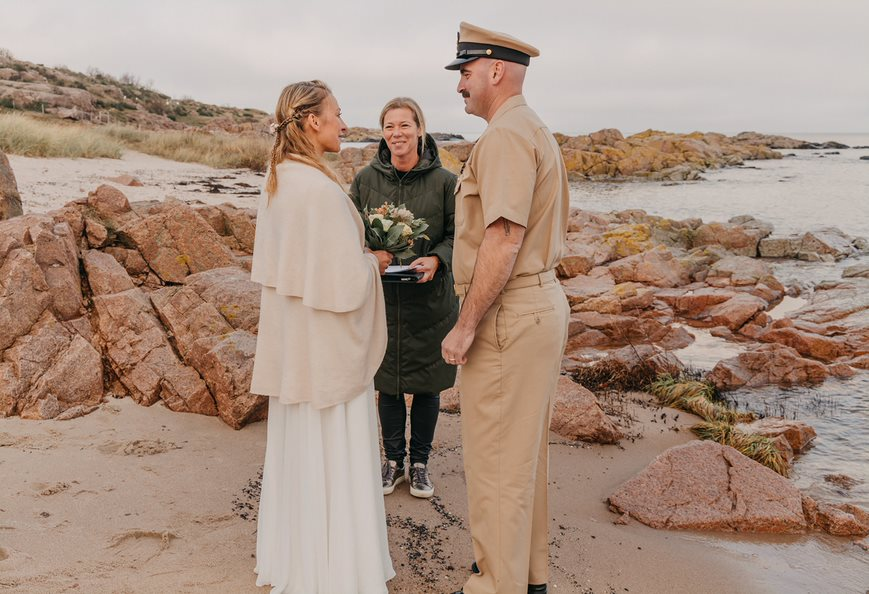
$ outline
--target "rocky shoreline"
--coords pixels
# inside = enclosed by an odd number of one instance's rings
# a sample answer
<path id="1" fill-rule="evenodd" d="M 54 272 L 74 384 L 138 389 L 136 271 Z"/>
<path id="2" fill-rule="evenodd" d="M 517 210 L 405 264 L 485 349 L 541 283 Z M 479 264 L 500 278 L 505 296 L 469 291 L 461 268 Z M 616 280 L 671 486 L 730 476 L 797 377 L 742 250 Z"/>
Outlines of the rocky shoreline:
<path id="1" fill-rule="evenodd" d="M 556 134 L 570 178 L 574 181 L 670 181 L 701 180 L 703 172 L 720 168 L 742 166 L 746 161 L 784 158 L 775 148 L 809 148 L 846 147 L 837 143 L 818 145 L 784 137 L 747 132 L 731 137 L 716 132 L 681 134 L 651 130 L 625 137 L 617 129 L 604 129 L 587 135 L 571 136 Z M 337 156 L 331 157 L 333 166 L 346 184 L 350 183 L 357 172 L 369 163 L 376 150 L 376 145 L 362 148 L 345 148 Z M 445 167 L 457 173 L 467 159 L 474 143 L 461 141 L 442 144 L 440 148 L 441 160 Z M 353 136 L 365 140 L 370 138 L 364 135 Z M 371 135 L 371 141 L 380 137 Z"/>
<path id="2" fill-rule="evenodd" d="M 97 410 L 108 397 L 128 397 L 145 407 L 161 401 L 171 411 L 217 416 L 234 429 L 265 417 L 265 399 L 248 393 L 258 318 L 259 290 L 248 274 L 256 222 L 255 210 L 230 206 L 192 206 L 176 200 L 131 203 L 119 189 L 105 185 L 55 211 L 0 220 L 0 400 L 0 416 L 65 420 Z M 674 352 L 693 342 L 692 326 L 745 347 L 738 356 L 720 361 L 706 378 L 722 391 L 767 385 L 793 385 L 851 376 L 869 368 L 869 280 L 858 266 L 846 279 L 817 286 L 800 309 L 776 320 L 769 313 L 785 296 L 798 294 L 799 287 L 786 287 L 773 276 L 765 256 L 834 261 L 867 252 L 867 242 L 828 228 L 779 239 L 770 226 L 745 215 L 723 223 L 667 219 L 636 210 L 604 214 L 571 210 L 567 254 L 558 271 L 571 306 L 570 336 L 551 428 L 564 439 L 614 444 L 630 436 L 630 424 L 602 404 L 604 393 L 643 386 L 625 383 L 685 369 Z M 609 499 L 617 512 L 656 527 L 798 533 L 815 528 L 859 538 L 869 534 L 869 520 L 859 507 L 815 501 L 799 493 L 787 480 L 726 446 L 695 441 L 677 451 L 669 450 Z M 714 486 L 712 500 L 744 502 L 739 506 L 700 506 L 703 510 L 676 522 L 671 498 L 648 487 L 661 482 L 660 469 L 677 467 L 692 479 L 684 483 L 682 495 L 691 499 L 695 481 Z M 804 430 L 787 430 L 784 440 L 797 455 L 807 440 Z M 456 389 L 443 394 L 444 409 L 458 410 Z"/>

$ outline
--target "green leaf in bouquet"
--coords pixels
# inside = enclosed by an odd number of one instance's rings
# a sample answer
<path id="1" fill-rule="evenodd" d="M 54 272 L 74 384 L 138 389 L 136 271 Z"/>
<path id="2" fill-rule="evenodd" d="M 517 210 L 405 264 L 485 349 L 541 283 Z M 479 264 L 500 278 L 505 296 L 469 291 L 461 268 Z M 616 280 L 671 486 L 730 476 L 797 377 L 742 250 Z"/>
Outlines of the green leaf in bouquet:
<path id="1" fill-rule="evenodd" d="M 387 245 L 393 245 L 398 243 L 402 235 L 403 225 L 394 224 L 389 230 L 386 236 L 385 241 Z"/>

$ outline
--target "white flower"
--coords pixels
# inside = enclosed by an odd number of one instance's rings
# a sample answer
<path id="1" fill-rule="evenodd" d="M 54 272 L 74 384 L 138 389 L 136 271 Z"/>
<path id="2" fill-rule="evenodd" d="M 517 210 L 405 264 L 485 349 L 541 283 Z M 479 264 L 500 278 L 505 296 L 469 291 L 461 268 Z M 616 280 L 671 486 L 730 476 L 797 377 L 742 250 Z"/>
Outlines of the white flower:
<path id="1" fill-rule="evenodd" d="M 394 222 L 388 219 L 382 219 L 382 223 L 383 229 L 384 231 L 388 231 L 390 228 L 394 223 Z"/>
<path id="2" fill-rule="evenodd" d="M 369 214 L 368 219 L 369 219 L 369 223 L 373 223 L 375 219 L 383 219 L 383 215 L 381 214 Z"/>
<path id="3" fill-rule="evenodd" d="M 413 213 L 409 210 L 405 208 L 402 208 L 397 210 L 394 216 L 398 220 L 404 223 L 409 223 L 414 219 Z"/>
<path id="4" fill-rule="evenodd" d="M 408 225 L 406 224 L 402 224 L 403 227 L 401 235 L 405 237 L 411 236 L 413 232 L 412 228 Z"/>

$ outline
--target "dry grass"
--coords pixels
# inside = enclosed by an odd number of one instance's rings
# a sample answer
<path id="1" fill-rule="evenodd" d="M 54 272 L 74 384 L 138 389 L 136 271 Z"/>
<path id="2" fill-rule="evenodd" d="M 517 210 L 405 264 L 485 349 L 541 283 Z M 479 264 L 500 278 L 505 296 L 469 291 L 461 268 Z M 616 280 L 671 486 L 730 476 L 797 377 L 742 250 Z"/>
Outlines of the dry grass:
<path id="1" fill-rule="evenodd" d="M 256 171 L 264 171 L 266 166 L 271 145 L 271 139 L 257 135 L 237 135 L 225 133 L 212 133 L 200 131 L 143 131 L 128 127 L 115 125 L 103 127 L 104 132 L 107 136 L 116 139 L 131 149 L 176 161 L 201 163 L 216 168 L 246 168 Z"/>
<path id="2" fill-rule="evenodd" d="M 271 144 L 270 138 L 254 134 L 240 135 L 199 131 L 148 131 L 120 125 L 96 126 L 62 123 L 16 114 L 0 114 L 0 150 L 14 154 L 38 157 L 52 157 L 91 158 L 100 157 L 119 158 L 126 148 L 176 161 L 200 163 L 217 168 L 246 168 L 256 171 L 265 171 Z"/>
<path id="3" fill-rule="evenodd" d="M 786 477 L 789 473 L 789 464 L 771 438 L 755 434 L 745 433 L 725 422 L 704 422 L 694 426 L 690 429 L 702 439 L 712 440 L 718 443 L 732 447 L 744 455 Z"/>
<path id="4" fill-rule="evenodd" d="M 9 153 L 33 157 L 100 158 L 120 158 L 124 148 L 120 142 L 102 133 L 98 129 L 37 119 L 18 114 L 0 113 L 0 150 Z"/>
<path id="5" fill-rule="evenodd" d="M 634 390 L 645 391 L 657 376 L 658 372 L 653 365 L 644 360 L 640 365 L 630 368 L 620 361 L 609 359 L 604 359 L 591 364 L 571 371 L 572 378 L 584 387 L 595 392 L 607 390 L 627 391 Z"/>
<path id="6" fill-rule="evenodd" d="M 753 420 L 757 417 L 753 413 L 736 411 L 713 401 L 715 394 L 714 388 L 708 383 L 697 381 L 686 381 L 667 375 L 662 375 L 651 386 L 650 391 L 664 405 L 694 413 L 709 422 L 724 422 L 729 423 L 748 422 Z"/>

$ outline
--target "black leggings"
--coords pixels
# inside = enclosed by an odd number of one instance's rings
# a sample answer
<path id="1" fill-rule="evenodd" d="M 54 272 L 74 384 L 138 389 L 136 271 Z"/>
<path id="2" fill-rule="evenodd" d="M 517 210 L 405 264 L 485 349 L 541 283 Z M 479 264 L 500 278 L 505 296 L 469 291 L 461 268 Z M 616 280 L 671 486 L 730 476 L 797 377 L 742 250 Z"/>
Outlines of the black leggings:
<path id="1" fill-rule="evenodd" d="M 413 396 L 411 411 L 410 464 L 419 463 L 427 464 L 438 418 L 440 397 L 435 393 L 418 393 Z M 407 409 L 403 395 L 386 394 L 381 392 L 378 405 L 384 447 L 387 459 L 395 461 L 402 465 L 406 454 L 406 440 L 405 436 Z"/>

